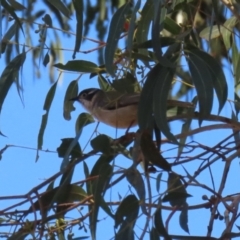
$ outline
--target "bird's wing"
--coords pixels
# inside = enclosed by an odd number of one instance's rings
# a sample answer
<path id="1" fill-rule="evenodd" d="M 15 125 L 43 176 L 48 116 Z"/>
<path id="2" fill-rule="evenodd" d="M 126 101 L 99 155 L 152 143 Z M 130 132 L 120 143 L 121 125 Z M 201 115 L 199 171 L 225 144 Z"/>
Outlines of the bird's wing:
<path id="1" fill-rule="evenodd" d="M 124 107 L 130 105 L 135 105 L 139 103 L 140 95 L 139 93 L 121 93 L 112 91 L 107 93 L 108 95 L 108 97 L 104 98 L 105 99 L 101 101 L 101 106 L 108 110 L 112 110 L 112 109 Z"/>

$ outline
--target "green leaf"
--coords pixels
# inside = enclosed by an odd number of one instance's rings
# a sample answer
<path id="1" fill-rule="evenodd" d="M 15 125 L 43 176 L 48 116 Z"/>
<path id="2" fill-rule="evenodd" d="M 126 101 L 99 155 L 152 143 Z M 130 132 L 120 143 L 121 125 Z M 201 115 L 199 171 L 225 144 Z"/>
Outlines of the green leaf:
<path id="1" fill-rule="evenodd" d="M 97 220 L 98 216 L 99 208 L 101 204 L 101 199 L 105 193 L 106 187 L 108 184 L 113 170 L 112 166 L 108 163 L 103 163 L 99 169 L 99 176 L 97 180 L 96 179 L 93 185 L 93 191 L 94 203 L 92 209 L 92 213 L 90 219 L 90 227 L 91 235 L 92 239 L 96 239 Z"/>
<path id="2" fill-rule="evenodd" d="M 112 88 L 108 81 L 100 74 L 98 74 L 98 83 L 100 87 L 100 89 L 101 89 L 105 92 L 112 90 Z"/>
<path id="3" fill-rule="evenodd" d="M 17 22 L 15 20 L 14 22 L 4 35 L 1 41 L 1 50 L 0 52 L 3 53 L 5 52 L 6 47 L 8 44 L 8 43 L 11 39 L 18 31 L 19 26 Z"/>
<path id="4" fill-rule="evenodd" d="M 101 202 L 100 205 L 103 210 L 112 218 L 114 219 L 114 215 L 111 210 L 108 204 L 108 202 L 107 204 L 103 198 L 101 198 Z"/>
<path id="5" fill-rule="evenodd" d="M 132 49 L 133 40 L 136 24 L 136 14 L 138 11 L 141 5 L 141 0 L 138 0 L 132 12 L 131 17 L 131 18 L 128 31 L 127 46 L 128 51 L 131 51 Z"/>
<path id="6" fill-rule="evenodd" d="M 162 173 L 160 173 L 157 175 L 156 182 L 156 189 L 159 193 L 160 189 L 160 186 L 162 177 Z"/>
<path id="7" fill-rule="evenodd" d="M 151 124 L 152 120 L 152 116 L 153 108 L 152 110 L 153 96 L 153 92 L 155 88 L 157 81 L 159 81 L 159 75 L 162 70 L 161 64 L 157 64 L 149 71 L 148 76 L 145 82 L 142 90 L 141 93 L 138 109 L 138 122 L 140 130 L 144 130 L 148 128 Z"/>
<path id="8" fill-rule="evenodd" d="M 106 69 L 108 73 L 112 76 L 114 76 L 115 75 L 114 70 L 114 66 L 113 62 L 114 60 L 115 50 L 116 50 L 119 38 L 122 32 L 123 25 L 125 21 L 126 17 L 126 15 L 128 12 L 130 8 L 130 3 L 126 3 L 116 11 L 112 18 L 110 25 L 109 32 L 106 45 L 105 52 L 105 57 L 104 55 L 105 61 Z"/>
<path id="9" fill-rule="evenodd" d="M 234 93 L 234 105 L 236 113 L 236 119 L 238 115 L 240 110 L 240 98 L 237 93 Z"/>
<path id="10" fill-rule="evenodd" d="M 78 202 L 85 199 L 88 195 L 83 188 L 74 184 L 68 184 L 62 188 L 57 199 L 56 197 L 55 199 L 56 193 L 59 192 L 60 187 L 57 187 L 48 191 L 44 192 L 38 200 L 29 208 L 29 211 L 37 211 L 43 209 L 48 209 L 49 207 L 49 205 L 55 197 L 54 203 L 58 203 L 62 202 L 67 203 L 72 203 L 78 201 Z"/>
<path id="11" fill-rule="evenodd" d="M 39 59 L 39 66 L 41 62 L 41 61 L 43 58 L 44 54 L 45 44 L 47 36 L 47 32 L 48 28 L 44 27 L 42 28 L 41 29 L 41 30 L 39 34 L 39 39 L 40 37 L 39 41 L 40 43 L 39 50 L 40 54 Z"/>
<path id="12" fill-rule="evenodd" d="M 162 156 L 156 147 L 156 146 L 152 140 L 151 134 L 147 131 L 144 131 L 142 134 L 140 143 L 141 149 L 145 158 L 145 160 L 149 161 L 156 166 L 157 166 L 166 171 L 171 171 L 171 167 L 169 163 L 167 162 L 165 158 L 162 157 Z"/>
<path id="13" fill-rule="evenodd" d="M 201 31 L 199 35 L 200 37 L 206 39 L 204 40 L 210 41 L 212 39 L 219 37 L 221 34 L 222 28 L 224 27 L 220 26 L 220 32 L 219 30 L 219 26 L 217 25 L 213 25 L 215 26 L 211 26 L 206 28 Z"/>
<path id="14" fill-rule="evenodd" d="M 1 75 L 0 80 L 0 113 L 5 99 L 10 88 L 14 81 L 17 80 L 19 72 L 23 65 L 25 61 L 26 57 L 26 53 L 24 52 L 17 56 L 6 66 Z"/>
<path id="15" fill-rule="evenodd" d="M 135 89 L 140 89 L 139 84 L 137 80 L 131 73 L 127 73 L 125 77 L 120 79 L 114 80 L 113 80 L 111 85 L 117 92 L 126 93 L 132 93 L 136 92 Z"/>
<path id="16" fill-rule="evenodd" d="M 160 238 L 157 230 L 155 229 L 157 228 L 152 227 L 151 231 L 150 232 L 150 240 L 160 240 Z"/>
<path id="17" fill-rule="evenodd" d="M 184 200 L 189 197 L 192 197 L 192 195 L 191 195 L 186 192 L 179 192 L 174 190 L 173 192 L 170 192 L 163 197 L 162 202 L 173 202 L 177 200 L 181 200 L 184 199 Z"/>
<path id="18" fill-rule="evenodd" d="M 46 111 L 44 115 L 43 113 L 40 129 L 38 135 L 38 149 L 42 149 L 43 141 L 43 137 L 45 129 L 47 124 L 48 118 L 49 113 L 52 102 L 55 95 L 57 84 L 57 80 L 51 87 L 48 92 L 46 97 L 43 109 L 44 110 Z"/>
<path id="19" fill-rule="evenodd" d="M 145 200 L 146 195 L 144 182 L 142 177 L 140 173 L 136 168 L 132 167 L 131 167 L 125 170 L 126 180 L 130 183 L 137 193 L 139 198 L 141 202 L 141 206 L 140 204 L 143 213 L 147 215 L 148 214 L 146 209 Z"/>
<path id="20" fill-rule="evenodd" d="M 129 57 L 130 57 L 136 60 L 141 60 L 144 64 L 148 65 L 148 61 L 149 62 L 155 61 L 155 59 L 142 54 L 137 52 L 133 52 L 130 54 L 126 53 L 126 56 Z"/>
<path id="21" fill-rule="evenodd" d="M 84 127 L 89 124 L 93 122 L 95 122 L 94 121 L 91 115 L 86 113 L 81 113 L 78 118 L 75 125 L 76 135 L 74 139 L 73 139 L 65 153 L 65 155 L 61 164 L 61 171 L 65 169 L 68 166 L 69 162 L 69 157 L 72 150 L 75 146 L 79 144 L 78 141 L 81 135 L 83 127 Z"/>
<path id="22" fill-rule="evenodd" d="M 26 238 L 29 234 L 30 233 L 26 233 L 22 231 L 21 230 L 20 228 L 18 231 L 12 234 L 13 235 L 6 239 L 9 240 L 17 240 L 15 239 L 20 240 L 25 240 Z"/>
<path id="23" fill-rule="evenodd" d="M 50 60 L 50 58 L 48 52 L 45 54 L 45 56 L 43 60 L 43 65 L 46 67 Z"/>
<path id="24" fill-rule="evenodd" d="M 41 19 L 50 27 L 52 27 L 52 20 L 50 15 L 49 14 L 45 14 L 45 16 Z"/>
<path id="25" fill-rule="evenodd" d="M 206 77 L 205 82 L 208 86 L 211 91 L 211 84 L 209 84 L 212 82 L 218 98 L 219 104 L 219 114 L 227 100 L 228 91 L 228 87 L 224 72 L 223 71 L 222 66 L 210 55 L 205 52 L 201 51 L 198 49 L 192 49 L 190 53 L 194 54 L 195 58 L 199 58 L 201 61 L 201 65 L 199 61 L 196 61 L 202 66 L 200 70 L 207 67 Z M 209 73 L 210 73 L 212 80 L 212 81 L 209 80 Z M 210 83 L 209 83 L 206 81 L 210 81 Z M 195 83 L 194 79 L 193 82 Z"/>
<path id="26" fill-rule="evenodd" d="M 5 1 L 7 0 L 1 0 L 1 2 L 0 2 L 3 7 L 13 18 L 18 24 L 24 34 L 24 32 L 22 26 L 22 24 L 20 20 L 16 14 L 13 7 L 8 4 L 9 3 Z"/>
<path id="27" fill-rule="evenodd" d="M 189 234 L 188 221 L 188 206 L 186 203 L 181 211 L 179 218 L 179 221 L 181 228 Z"/>
<path id="28" fill-rule="evenodd" d="M 64 15 L 65 17 L 70 18 L 70 14 L 71 15 L 69 10 L 65 4 L 64 5 L 63 1 L 59 0 L 53 0 L 55 1 L 50 0 L 46 0 L 52 5 Z"/>
<path id="29" fill-rule="evenodd" d="M 112 151 L 111 147 L 112 139 L 106 135 L 102 134 L 99 135 L 95 138 L 91 140 L 91 145 L 94 150 L 99 151 L 107 155 L 111 153 Z"/>
<path id="30" fill-rule="evenodd" d="M 92 117 L 89 117 L 89 114 L 85 113 L 81 113 L 78 118 L 76 122 L 75 128 L 76 130 L 76 135 L 75 137 L 70 144 L 66 152 L 60 167 L 61 171 L 62 171 L 68 166 L 69 162 L 69 156 L 72 150 L 76 145 L 77 144 L 82 132 L 82 128 L 87 125 L 93 122 L 91 121 Z"/>
<path id="31" fill-rule="evenodd" d="M 63 110 L 63 116 L 65 120 L 69 120 L 71 119 L 71 115 L 70 113 L 75 110 L 75 107 L 73 106 L 74 102 L 69 100 L 76 96 L 77 96 L 78 92 L 78 82 L 77 80 L 73 80 L 68 86 L 64 99 Z"/>
<path id="32" fill-rule="evenodd" d="M 182 29 L 173 19 L 167 16 L 166 17 L 164 20 L 164 29 L 165 29 L 174 35 L 179 35 L 181 33 Z"/>
<path id="33" fill-rule="evenodd" d="M 186 120 L 185 121 L 182 125 L 181 134 L 183 134 L 189 132 L 191 124 L 193 119 L 191 118 L 190 118 Z M 187 137 L 187 136 L 183 137 L 182 137 L 179 142 L 180 143 L 178 149 L 178 156 L 180 156 L 185 146 L 186 141 Z M 187 115 L 190 114 L 194 114 L 195 109 L 193 108 L 189 108 L 186 113 Z M 196 107 L 197 103 L 197 97 L 194 97 L 193 101 L 192 99 L 192 102 Z"/>
<path id="34" fill-rule="evenodd" d="M 26 7 L 15 0 L 8 0 L 8 1 L 15 10 L 21 11 L 26 9 Z"/>
<path id="35" fill-rule="evenodd" d="M 233 129 L 233 133 L 234 135 L 233 136 L 235 141 L 234 141 L 236 145 L 237 148 L 239 145 L 240 139 L 240 135 L 239 131 L 237 131 Z M 237 117 L 232 110 L 232 114 L 231 119 L 237 122 L 238 122 L 238 118 Z M 240 157 L 240 154 L 238 154 L 238 157 Z"/>
<path id="36" fill-rule="evenodd" d="M 216 25 L 208 27 L 204 29 L 200 32 L 200 37 L 205 39 L 209 41 L 211 39 L 213 39 L 218 37 L 221 35 L 222 35 L 224 44 L 227 50 L 229 50 L 231 47 L 231 36 L 233 33 L 233 29 L 235 26 L 237 22 L 237 18 L 234 16 L 233 16 L 226 21 L 223 26 Z M 219 30 L 220 28 L 220 32 Z"/>
<path id="37" fill-rule="evenodd" d="M 79 51 L 82 39 L 83 23 L 83 0 L 73 0 L 73 5 L 75 9 L 76 13 L 76 18 L 77 22 L 76 27 L 76 39 L 75 43 L 74 52 L 72 57 L 75 59 L 76 53 L 78 51 Z"/>
<path id="38" fill-rule="evenodd" d="M 162 31 L 163 25 L 163 20 L 165 19 L 167 12 L 167 10 L 164 5 L 163 7 L 161 1 L 154 1 L 154 13 L 152 27 L 152 40 L 153 50 L 156 57 L 159 62 L 162 66 L 173 68 L 174 67 L 172 63 L 164 56 L 162 56 L 162 49 L 161 43 L 160 32 Z"/>
<path id="39" fill-rule="evenodd" d="M 114 227 L 116 228 L 121 224 L 123 223 L 125 217 L 131 217 L 132 220 L 136 220 L 137 216 L 138 216 L 139 206 L 139 201 L 136 197 L 135 195 L 128 195 L 127 197 L 123 199 L 118 208 L 115 215 L 115 225 Z"/>
<path id="40" fill-rule="evenodd" d="M 165 227 L 164 226 L 162 218 L 161 207 L 161 200 L 159 197 L 159 201 L 157 209 L 155 213 L 154 214 L 154 225 L 159 235 L 164 237 L 165 239 L 166 240 L 171 240 L 171 238 L 168 234 Z"/>
<path id="41" fill-rule="evenodd" d="M 213 103 L 213 85 L 212 76 L 204 60 L 196 55 L 196 52 L 192 50 L 188 52 L 189 57 L 188 62 L 190 71 L 192 76 L 192 80 L 196 88 L 197 93 L 199 101 L 200 116 L 199 120 L 199 124 L 201 124 L 204 117 L 208 116 L 211 112 Z"/>
<path id="42" fill-rule="evenodd" d="M 115 215 L 115 228 L 116 228 L 120 225 L 121 225 L 119 230 L 116 235 L 115 239 L 117 240 L 128 239 L 134 239 L 134 233 L 133 229 L 138 216 L 139 209 L 139 205 L 138 200 L 135 196 L 136 195 L 128 195 L 121 203 L 119 206 Z"/>
<path id="43" fill-rule="evenodd" d="M 68 149 L 71 143 L 74 139 L 75 138 L 63 138 L 65 139 L 61 139 L 62 143 L 60 145 L 57 149 L 58 155 L 61 159 L 62 158 L 65 156 L 66 152 Z M 71 155 L 71 158 L 78 158 L 82 156 L 82 153 L 81 148 L 78 142 L 71 150 L 69 154 L 70 157 Z"/>
<path id="44" fill-rule="evenodd" d="M 153 2 L 151 1 L 146 1 L 146 2 L 141 12 L 141 17 L 138 23 L 137 31 L 136 32 L 136 41 L 138 45 L 147 41 L 148 37 L 149 30 L 152 19 L 154 8 Z M 147 56 L 148 54 L 147 50 L 145 49 L 140 49 L 139 52 L 140 53 L 143 55 Z"/>
<path id="45" fill-rule="evenodd" d="M 152 38 L 153 50 L 155 54 L 157 59 L 161 62 L 162 56 L 161 44 L 159 36 L 162 29 L 162 24 L 160 27 L 161 11 L 161 5 L 162 5 L 161 1 L 160 1 L 156 0 L 158 1 L 153 1 L 154 8 L 153 11 L 152 31 L 151 34 Z M 163 6 L 162 10 L 165 10 L 165 8 Z M 163 11 L 164 13 L 165 15 L 166 13 L 167 12 Z M 161 17 L 164 18 L 165 16 Z"/>
<path id="46" fill-rule="evenodd" d="M 167 100 L 170 88 L 171 88 L 174 72 L 173 70 L 168 68 L 162 67 L 161 72 L 158 74 L 157 79 L 158 77 L 158 82 L 156 83 L 155 88 L 153 94 L 153 108 L 154 116 L 156 123 L 158 127 L 165 136 L 170 140 L 178 144 L 177 140 L 174 136 L 170 131 L 167 120 Z"/>
<path id="47" fill-rule="evenodd" d="M 161 38 L 160 42 L 161 40 L 161 46 L 164 47 L 174 44 L 176 41 L 177 40 L 171 37 L 159 37 Z M 134 45 L 134 48 L 153 48 L 152 41 L 153 40 L 147 40 L 147 41 Z"/>
<path id="48" fill-rule="evenodd" d="M 221 31 L 224 43 L 227 50 L 229 50 L 231 47 L 231 37 L 233 33 L 233 29 L 235 26 L 237 22 L 237 18 L 234 16 L 230 18 L 224 23 L 223 28 L 221 28 Z"/>
<path id="49" fill-rule="evenodd" d="M 212 0 L 213 11 L 212 14 L 212 19 L 214 19 L 215 17 L 217 24 L 219 21 L 219 14 L 220 16 L 219 11 L 219 5 L 218 7 L 219 1 L 217 0 Z M 213 15 L 214 14 L 216 15 Z"/>
<path id="50" fill-rule="evenodd" d="M 86 126 L 94 122 L 95 122 L 91 114 L 87 113 L 81 113 L 78 117 L 75 124 L 75 130 L 77 136 L 78 132 L 81 136 L 82 129 Z"/>
<path id="51" fill-rule="evenodd" d="M 61 63 L 54 64 L 54 66 L 58 68 L 63 70 L 79 72 L 86 73 L 92 73 L 97 72 L 101 70 L 96 64 L 88 61 L 82 60 L 72 60 L 74 61 L 69 61 L 64 65 Z"/>
<path id="52" fill-rule="evenodd" d="M 234 38 L 233 37 L 232 52 L 232 58 L 233 72 L 235 80 L 235 85 L 238 85 L 240 81 L 240 66 L 239 68 L 240 60 L 240 56 L 238 48 L 236 44 L 236 42 Z"/>
<path id="53" fill-rule="evenodd" d="M 185 187 L 181 181 L 179 176 L 177 174 L 173 173 L 169 173 L 168 182 L 168 194 L 165 198 L 166 200 L 170 202 L 171 206 L 178 206 L 180 207 L 185 205 L 186 203 L 186 198 L 190 195 L 188 194 L 187 193 Z"/>
<path id="54" fill-rule="evenodd" d="M 89 171 L 88 165 L 87 165 L 85 161 L 83 161 L 83 165 L 85 177 L 85 179 L 88 179 L 90 174 Z M 88 195 L 91 195 L 92 193 L 92 182 L 90 181 L 86 181 L 86 190 Z"/>
<path id="55" fill-rule="evenodd" d="M 124 221 L 124 222 L 121 226 L 118 232 L 117 232 L 115 236 L 115 240 L 120 240 L 124 239 L 131 240 L 135 240 L 134 236 L 135 234 L 134 235 L 134 230 L 132 225 L 128 225 L 130 224 L 126 221 Z"/>

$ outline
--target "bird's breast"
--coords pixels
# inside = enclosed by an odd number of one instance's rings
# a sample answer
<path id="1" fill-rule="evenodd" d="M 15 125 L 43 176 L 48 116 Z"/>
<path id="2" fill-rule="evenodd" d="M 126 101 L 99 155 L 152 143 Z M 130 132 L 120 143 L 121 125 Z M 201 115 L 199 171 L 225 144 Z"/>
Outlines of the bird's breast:
<path id="1" fill-rule="evenodd" d="M 101 108 L 97 108 L 93 109 L 92 113 L 95 118 L 99 121 L 116 128 L 127 128 L 135 126 L 137 123 L 137 114 L 138 106 L 136 105 L 129 105 L 131 106 L 118 108 L 115 110 L 106 110 Z"/>

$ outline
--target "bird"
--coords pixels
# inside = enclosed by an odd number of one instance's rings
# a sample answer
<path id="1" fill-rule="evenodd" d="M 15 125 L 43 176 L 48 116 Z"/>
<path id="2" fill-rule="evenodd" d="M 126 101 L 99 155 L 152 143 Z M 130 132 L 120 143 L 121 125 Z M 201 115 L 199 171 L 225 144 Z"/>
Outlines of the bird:
<path id="1" fill-rule="evenodd" d="M 140 98 L 140 93 L 124 93 L 116 91 L 111 90 L 106 92 L 100 89 L 96 88 L 90 88 L 81 91 L 77 96 L 70 99 L 70 101 L 76 101 L 80 103 L 90 114 L 100 122 L 104 123 L 110 126 L 117 128 L 128 129 L 137 125 L 138 121 L 137 117 L 138 115 L 138 105 Z M 169 106 L 189 108 L 190 107 L 194 107 L 192 103 L 175 100 L 167 100 L 167 105 Z"/>

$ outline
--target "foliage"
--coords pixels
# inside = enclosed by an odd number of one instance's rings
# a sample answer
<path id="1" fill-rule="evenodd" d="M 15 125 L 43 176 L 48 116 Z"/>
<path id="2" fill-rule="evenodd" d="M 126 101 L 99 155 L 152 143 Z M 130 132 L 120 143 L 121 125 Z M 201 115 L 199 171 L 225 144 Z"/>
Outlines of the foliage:
<path id="1" fill-rule="evenodd" d="M 78 78 L 70 82 L 65 94 L 63 115 L 66 120 L 71 120 L 71 114 L 75 109 L 69 100 L 78 93 L 78 81 L 84 74 L 98 79 L 99 87 L 105 91 L 114 90 L 125 93 L 141 92 L 138 110 L 138 131 L 128 131 L 122 136 L 117 138 L 99 133 L 94 139 L 91 133 L 86 141 L 90 141 L 91 150 L 86 153 L 78 141 L 84 128 L 93 122 L 92 116 L 86 113 L 81 113 L 76 121 L 75 136 L 63 139 L 57 150 L 58 156 L 61 160 L 60 171 L 22 196 L 23 200 L 1 210 L 1 225 L 7 227 L 15 226 L 6 234 L 0 233 L 9 239 L 40 239 L 44 236 L 48 239 L 73 239 L 73 233 L 79 237 L 74 239 L 87 239 L 87 235 L 94 239 L 104 239 L 98 233 L 98 227 L 103 211 L 111 220 L 116 239 L 180 239 L 227 239 L 240 237 L 238 218 L 239 194 L 237 188 L 230 188 L 230 194 L 225 192 L 226 186 L 237 184 L 230 181 L 231 167 L 239 155 L 239 82 L 240 76 L 239 65 L 240 1 L 217 0 L 125 1 L 116 0 L 30 1 L 20 2 L 1 0 L 2 31 L 5 22 L 6 30 L 1 42 L 1 53 L 5 60 L 5 65 L 0 77 L 0 110 L 12 85 L 16 85 L 21 100 L 23 100 L 23 86 L 20 76 L 25 67 L 26 59 L 32 59 L 32 67 L 35 72 L 35 77 L 41 77 L 39 65 L 48 66 L 50 82 L 53 84 L 47 93 L 43 109 L 47 112 L 43 115 L 38 136 L 37 152 L 42 150 L 45 132 L 59 80 L 55 80 L 53 73 L 60 72 L 59 77 L 66 72 L 78 73 Z M 189 217 L 192 210 L 198 213 L 208 211 L 206 231 L 199 236 L 191 236 L 191 227 L 193 220 Z M 206 140 L 199 137 L 199 133 L 217 132 L 223 129 L 229 129 L 228 135 L 220 134 L 210 145 Z M 189 235 L 180 235 L 170 224 L 176 214 L 180 228 Z M 84 178 L 77 182 L 72 181 L 78 165 L 83 167 Z M 89 54 L 98 51 L 98 62 L 84 59 L 79 53 Z M 83 41 L 96 43 L 97 46 L 87 51 L 80 50 Z M 198 194 L 200 188 L 203 193 L 201 203 L 192 203 L 190 199 Z M 75 46 L 65 48 L 64 40 L 75 37 Z M 63 50 L 72 50 L 72 59 L 62 60 Z M 17 200 L 20 196 L 2 196 L 0 201 Z M 225 225 L 217 229 L 217 236 L 214 228 L 217 221 L 222 221 L 225 217 Z M 184 100 L 187 107 L 177 106 L 170 100 Z M 94 26 L 97 33 L 97 39 L 87 37 Z M 95 156 L 99 157 L 93 167 L 87 161 Z M 224 64 L 228 65 L 232 73 L 227 76 L 223 68 Z M 122 186 L 129 186 L 130 191 L 122 192 Z M 22 210 L 17 209 L 27 203 L 31 206 Z M 11 146 L 6 146 L 0 151 L 2 155 Z M 217 167 L 220 173 L 216 178 L 213 172 Z M 114 191 L 118 196 L 106 197 Z M 123 162 L 130 158 L 130 167 Z M 76 22 L 72 30 L 71 18 Z M 226 114 L 230 106 L 231 116 Z M 117 160 L 119 155 L 122 159 L 119 164 Z M 36 33 L 39 39 L 36 44 Z M 39 28 L 34 32 L 35 25 Z"/>

